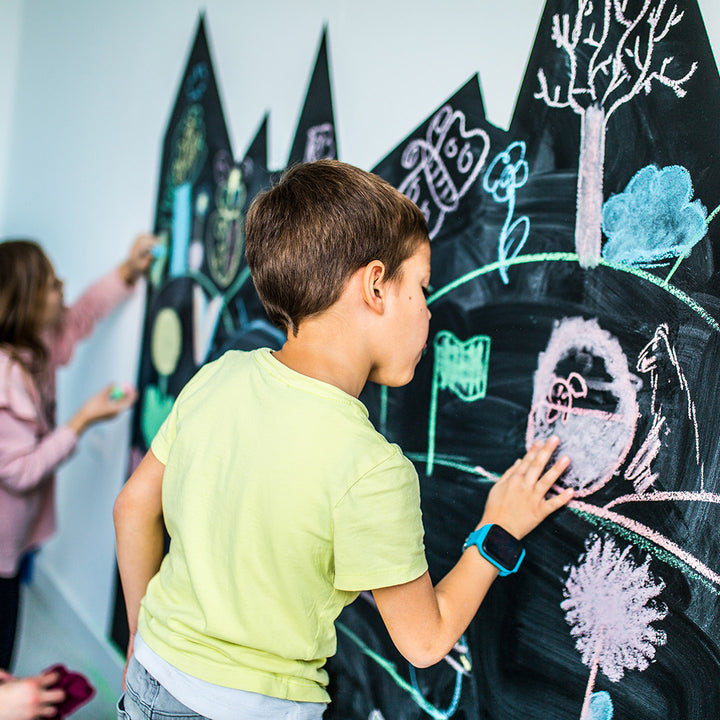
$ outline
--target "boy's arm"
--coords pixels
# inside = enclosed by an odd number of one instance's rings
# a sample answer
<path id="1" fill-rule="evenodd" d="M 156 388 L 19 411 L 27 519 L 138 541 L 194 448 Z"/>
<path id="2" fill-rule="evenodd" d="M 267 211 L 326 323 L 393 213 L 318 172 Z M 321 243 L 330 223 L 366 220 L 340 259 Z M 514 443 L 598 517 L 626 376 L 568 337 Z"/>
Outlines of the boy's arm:
<path id="1" fill-rule="evenodd" d="M 164 553 L 164 528 L 162 510 L 162 482 L 165 465 L 149 450 L 146 455 L 128 480 L 115 501 L 113 512 L 115 527 L 118 565 L 126 606 L 131 642 L 136 632 L 141 601 L 151 578 L 158 572 Z"/>
<path id="2" fill-rule="evenodd" d="M 452 570 L 434 588 L 427 572 L 416 580 L 400 585 L 372 590 L 382 618 L 396 647 L 407 660 L 418 667 L 426 667 L 439 661 L 449 652 L 470 623 L 499 571 L 481 555 L 475 546 L 471 546 L 463 554 Z M 559 494 L 546 498 L 547 493 L 569 464 L 567 457 L 560 458 L 547 472 L 542 473 L 558 444 L 557 438 L 552 438 L 542 446 L 535 444 L 522 460 L 518 460 L 491 489 L 479 527 L 491 523 L 498 524 L 518 539 L 522 538 L 551 513 L 567 503 L 572 498 L 572 490 L 568 489 Z"/>

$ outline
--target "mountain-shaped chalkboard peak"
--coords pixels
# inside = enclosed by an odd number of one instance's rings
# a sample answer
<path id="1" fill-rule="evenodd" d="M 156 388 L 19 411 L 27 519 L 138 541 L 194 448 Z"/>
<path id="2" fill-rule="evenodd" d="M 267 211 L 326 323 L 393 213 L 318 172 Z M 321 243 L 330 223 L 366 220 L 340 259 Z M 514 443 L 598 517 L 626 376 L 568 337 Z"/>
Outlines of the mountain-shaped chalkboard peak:
<path id="1" fill-rule="evenodd" d="M 288 160 L 288 166 L 303 162 L 326 158 L 338 159 L 330 73 L 327 48 L 327 28 L 324 27 L 320 44 L 305 100 Z"/>
<path id="2" fill-rule="evenodd" d="M 232 151 L 216 79 L 206 28 L 205 16 L 200 14 L 195 35 L 164 137 L 156 218 L 156 232 L 168 229 L 173 218 L 173 195 L 179 186 L 188 185 L 195 189 L 202 184 L 214 186 L 218 180 L 214 177 L 213 166 L 219 163 L 224 166 L 232 163 Z"/>
<path id="3" fill-rule="evenodd" d="M 428 222 L 429 233 L 434 245 L 467 231 L 480 231 L 474 219 L 483 202 L 482 179 L 491 154 L 491 147 L 505 149 L 507 134 L 487 121 L 477 73 L 475 74 L 379 162 L 373 170 L 407 195 L 422 209 Z"/>
<path id="4" fill-rule="evenodd" d="M 648 166 L 682 166 L 690 173 L 695 194 L 709 211 L 720 205 L 720 167 L 716 161 L 720 154 L 720 79 L 697 0 L 685 0 L 619 4 L 610 0 L 599 0 L 593 3 L 570 0 L 548 0 L 541 18 L 510 128 L 513 135 L 527 139 L 528 157 L 536 171 L 570 170 L 578 172 L 575 244 L 582 265 L 591 267 L 598 263 L 602 248 L 601 217 L 603 202 L 613 194 L 622 192 L 638 172 Z M 708 236 L 717 235 L 710 226 Z"/>
<path id="5" fill-rule="evenodd" d="M 252 140 L 248 146 L 244 157 L 250 159 L 255 163 L 266 168 L 268 167 L 268 135 L 269 113 L 265 113 Z"/>
<path id="6" fill-rule="evenodd" d="M 252 199 L 257 193 L 270 186 L 271 174 L 268 169 L 268 132 L 269 114 L 265 113 L 254 137 L 250 143 L 246 152 L 239 164 L 242 170 L 244 180 L 247 187 L 248 200 Z"/>

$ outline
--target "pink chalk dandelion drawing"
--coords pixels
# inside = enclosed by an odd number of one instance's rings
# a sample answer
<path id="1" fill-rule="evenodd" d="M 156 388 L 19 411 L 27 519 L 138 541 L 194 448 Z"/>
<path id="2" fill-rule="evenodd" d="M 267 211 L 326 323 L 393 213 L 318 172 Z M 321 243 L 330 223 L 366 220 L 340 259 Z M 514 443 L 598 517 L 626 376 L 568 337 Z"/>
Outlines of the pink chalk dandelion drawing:
<path id="1" fill-rule="evenodd" d="M 664 645 L 667 639 L 664 631 L 652 626 L 667 615 L 667 609 L 656 600 L 665 587 L 664 581 L 655 578 L 649 568 L 650 557 L 639 565 L 630 554 L 631 545 L 621 550 L 610 536 L 591 535 L 586 542 L 586 551 L 571 568 L 563 593 L 565 598 L 561 605 L 584 664 L 590 667 L 590 675 L 579 720 L 591 720 L 591 701 L 598 671 L 602 672 L 612 683 L 621 680 L 627 670 L 645 670 L 655 657 L 656 647 Z"/>

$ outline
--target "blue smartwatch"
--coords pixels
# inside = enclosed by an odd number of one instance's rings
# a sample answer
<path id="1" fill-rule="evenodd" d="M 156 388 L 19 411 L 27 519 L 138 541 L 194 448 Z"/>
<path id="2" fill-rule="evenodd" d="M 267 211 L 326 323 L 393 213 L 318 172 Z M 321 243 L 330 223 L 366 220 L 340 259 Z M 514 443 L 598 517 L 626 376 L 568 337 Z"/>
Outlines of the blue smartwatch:
<path id="1" fill-rule="evenodd" d="M 486 524 L 469 534 L 462 551 L 474 544 L 482 556 L 498 569 L 500 576 L 506 576 L 516 572 L 520 566 L 525 556 L 525 550 L 521 542 L 500 526 L 495 524 Z"/>

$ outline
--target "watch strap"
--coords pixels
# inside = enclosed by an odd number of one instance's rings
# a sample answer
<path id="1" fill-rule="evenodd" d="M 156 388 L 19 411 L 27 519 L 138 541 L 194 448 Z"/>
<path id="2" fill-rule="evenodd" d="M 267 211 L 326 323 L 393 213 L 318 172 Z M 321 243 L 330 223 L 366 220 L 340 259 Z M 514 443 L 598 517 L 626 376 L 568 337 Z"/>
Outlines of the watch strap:
<path id="1" fill-rule="evenodd" d="M 480 554 L 489 562 L 498 569 L 499 575 L 504 577 L 517 572 L 526 554 L 525 550 L 522 546 L 521 541 L 514 538 L 513 539 L 521 549 L 517 560 L 511 568 L 504 564 L 498 559 L 494 557 L 485 549 L 484 544 L 486 537 L 495 525 L 493 524 L 486 524 L 470 533 L 464 544 L 463 551 L 472 545 L 476 546 Z M 512 538 L 501 526 L 495 526 L 502 529 L 505 534 Z"/>

